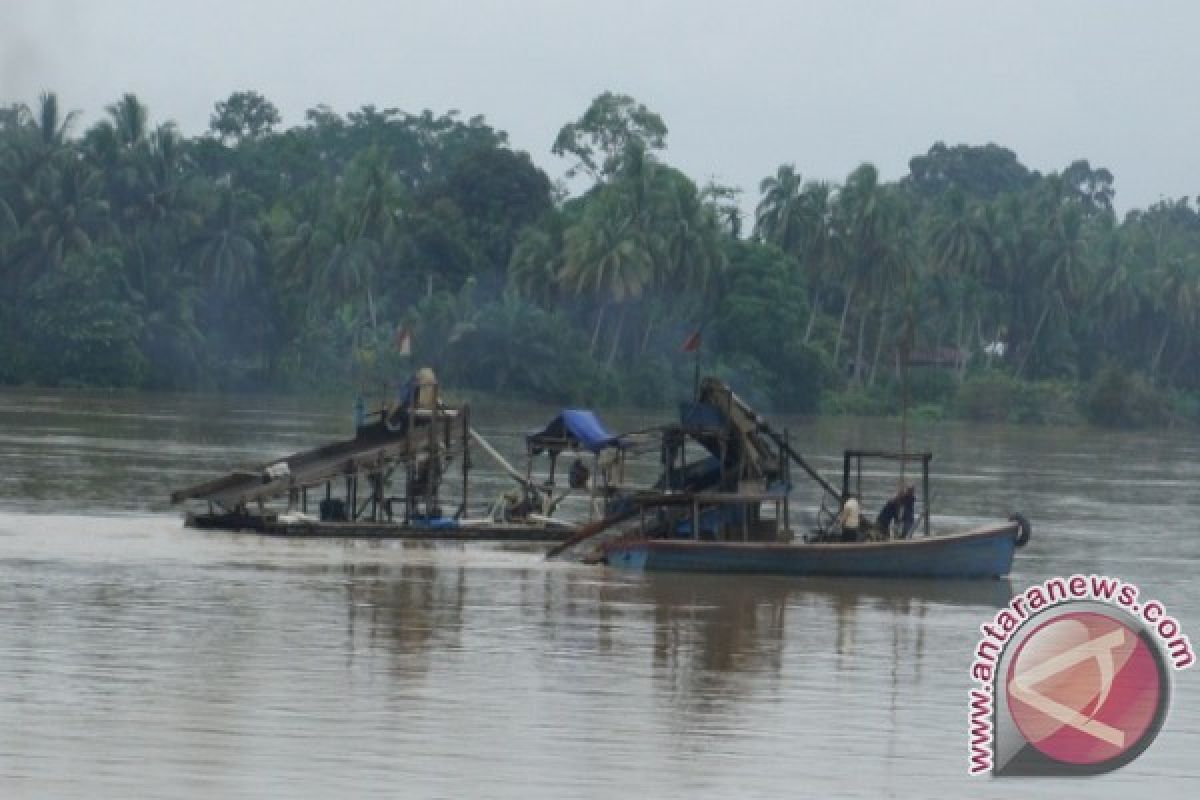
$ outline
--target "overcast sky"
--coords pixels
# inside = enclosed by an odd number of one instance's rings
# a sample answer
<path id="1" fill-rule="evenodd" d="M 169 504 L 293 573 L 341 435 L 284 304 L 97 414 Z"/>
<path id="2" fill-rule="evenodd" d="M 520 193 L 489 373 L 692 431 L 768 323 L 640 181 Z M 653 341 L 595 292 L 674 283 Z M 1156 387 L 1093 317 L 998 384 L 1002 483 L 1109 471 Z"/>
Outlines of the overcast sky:
<path id="1" fill-rule="evenodd" d="M 1059 170 L 1078 157 L 1113 170 L 1120 210 L 1200 191 L 1200 105 L 1195 94 L 1200 3 L 1031 0 L 929 2 L 628 0 L 467 0 L 315 3 L 298 0 L 0 0 L 0 102 L 33 101 L 42 89 L 56 90 L 66 108 L 83 110 L 86 125 L 124 92 L 133 91 L 149 106 L 153 121 L 175 120 L 190 135 L 206 128 L 213 103 L 240 89 L 257 89 L 278 106 L 287 125 L 301 123 L 305 109 L 324 102 L 342 113 L 367 103 L 411 111 L 460 109 L 465 115 L 482 114 L 557 179 L 567 166 L 548 152 L 557 131 L 604 89 L 630 94 L 662 115 L 670 128 L 666 158 L 702 184 L 711 178 L 746 189 L 748 207 L 757 200 L 757 182 L 790 161 L 807 177 L 839 181 L 862 161 L 874 162 L 888 180 L 905 174 L 908 160 L 935 142 L 1007 145 L 1029 168 Z"/>

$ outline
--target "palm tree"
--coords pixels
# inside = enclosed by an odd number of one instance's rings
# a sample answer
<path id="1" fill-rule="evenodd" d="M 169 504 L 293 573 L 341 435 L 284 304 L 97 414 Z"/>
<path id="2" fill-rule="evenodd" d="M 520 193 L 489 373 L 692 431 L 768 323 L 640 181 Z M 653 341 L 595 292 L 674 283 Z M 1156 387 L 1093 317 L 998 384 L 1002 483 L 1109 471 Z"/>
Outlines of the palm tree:
<path id="1" fill-rule="evenodd" d="M 340 205 L 351 207 L 350 215 L 346 221 L 350 226 L 348 234 L 353 239 L 367 237 L 380 244 L 391 239 L 395 232 L 397 209 L 401 206 L 402 190 L 401 185 L 390 169 L 386 158 L 377 147 L 372 147 L 353 163 L 351 168 L 362 172 L 354 176 L 355 180 L 340 193 Z"/>
<path id="2" fill-rule="evenodd" d="M 201 272 L 207 275 L 220 290 L 232 294 L 248 289 L 257 284 L 259 276 L 260 228 L 251 210 L 254 198 L 241 190 L 226 188 L 220 193 L 216 207 L 206 222 L 195 245 L 196 257 Z"/>
<path id="3" fill-rule="evenodd" d="M 508 268 L 509 285 L 523 296 L 544 304 L 551 303 L 563 260 L 563 247 L 560 233 L 542 226 L 529 226 L 520 232 Z"/>
<path id="4" fill-rule="evenodd" d="M 194 276 L 175 250 L 175 257 L 165 257 L 162 250 L 144 246 L 135 240 L 124 247 L 125 257 L 126 288 L 142 322 L 140 348 L 154 366 L 155 386 L 159 388 L 182 388 L 195 385 L 202 372 L 203 351 L 205 341 L 197 322 L 196 309 L 200 299 Z"/>
<path id="5" fill-rule="evenodd" d="M 36 114 L 30 114 L 27 108 L 26 112 L 41 145 L 44 149 L 52 151 L 65 147 L 70 129 L 79 114 L 77 110 L 62 114 L 59 105 L 57 94 L 52 92 L 45 92 L 40 95 Z"/>
<path id="6" fill-rule="evenodd" d="M 70 253 L 86 254 L 91 251 L 96 238 L 108 230 L 108 205 L 101 197 L 100 176 L 81 160 L 71 160 L 63 163 L 47 186 L 45 195 L 36 199 L 27 226 L 32 235 L 34 249 L 28 255 L 36 273 L 58 268 Z"/>
<path id="7" fill-rule="evenodd" d="M 832 189 L 828 183 L 811 181 L 804 184 L 792 164 L 779 166 L 776 176 L 765 179 L 759 184 L 763 197 L 757 208 L 756 235 L 778 247 L 804 269 L 808 279 L 810 295 L 810 313 L 803 340 L 809 342 L 818 315 L 829 269 L 835 260 L 836 250 L 831 226 L 830 203 Z"/>
<path id="8" fill-rule="evenodd" d="M 612 363 L 621 338 L 626 310 L 626 301 L 637 299 L 653 279 L 653 259 L 650 252 L 619 197 L 598 198 L 588 210 L 581 222 L 568 229 L 564 235 L 564 261 L 558 280 L 578 295 L 592 293 L 600 300 L 589 352 L 594 353 L 605 309 L 610 302 L 619 306 L 620 312 L 607 363 Z"/>
<path id="9" fill-rule="evenodd" d="M 802 245 L 806 228 L 804 202 L 802 196 L 803 180 L 793 164 L 784 164 L 778 167 L 776 176 L 764 178 L 759 187 L 762 197 L 756 209 L 755 235 L 777 246 L 786 253 L 795 254 Z"/>
<path id="10" fill-rule="evenodd" d="M 380 246 L 374 240 L 364 237 L 353 237 L 354 225 L 343 223 L 335 234 L 332 246 L 319 274 L 317 285 L 321 287 L 335 307 L 349 303 L 358 292 L 363 292 L 366 303 L 367 319 L 373 332 L 378 334 L 378 323 L 373 288 L 381 254 Z"/>
<path id="11" fill-rule="evenodd" d="M 1018 377 L 1023 376 L 1030 356 L 1036 351 L 1043 326 L 1054 309 L 1058 309 L 1065 315 L 1072 302 L 1078 297 L 1089 266 L 1087 243 L 1083 235 L 1083 213 L 1078 205 L 1072 204 L 1059 207 L 1037 251 L 1037 263 L 1041 270 L 1040 291 L 1042 298 L 1042 310 L 1016 372 Z"/>
<path id="12" fill-rule="evenodd" d="M 917 286 L 919 275 L 917 255 L 918 245 L 910 210 L 896 190 L 892 188 L 887 191 L 883 208 L 888 233 L 886 246 L 879 251 L 876 267 L 869 275 L 869 294 L 878 313 L 878 326 L 876 344 L 867 384 L 873 387 L 884 342 L 889 331 L 888 316 L 894 310 L 899 310 L 903 324 L 901 353 L 905 368 L 915 332 Z M 860 329 L 860 362 L 864 335 Z"/>
<path id="13" fill-rule="evenodd" d="M 1031 220 L 1028 205 L 1028 195 L 1009 193 L 1000 197 L 984 214 L 990 221 L 992 247 L 986 282 L 1009 307 L 1000 317 L 1008 320 L 1003 328 L 1014 357 L 1025 348 L 1025 322 L 1039 298 L 1038 282 L 1034 270 L 1036 263 L 1035 257 L 1041 235 Z"/>
<path id="14" fill-rule="evenodd" d="M 57 95 L 51 91 L 40 95 L 36 113 L 23 103 L 13 106 L 11 115 L 15 125 L 9 151 L 0 166 L 9 195 L 17 201 L 12 211 L 19 221 L 24 221 L 34 209 L 37 196 L 54 190 L 43 184 L 52 185 L 56 178 L 54 171 L 68 158 L 71 151 L 68 134 L 79 112 L 61 113 Z"/>
<path id="15" fill-rule="evenodd" d="M 1167 259 L 1155 276 L 1159 289 L 1157 300 L 1159 305 L 1165 312 L 1166 319 L 1164 323 L 1163 332 L 1151 362 L 1150 380 L 1155 382 L 1172 326 L 1177 326 L 1181 331 L 1190 332 L 1195 328 L 1200 311 L 1200 264 L 1192 252 L 1185 255 L 1173 255 Z"/>
<path id="16" fill-rule="evenodd" d="M 1132 224 L 1126 231 L 1117 227 L 1111 214 L 1096 217 L 1097 223 L 1091 234 L 1093 262 L 1093 273 L 1084 293 L 1086 298 L 1084 316 L 1087 332 L 1094 346 L 1113 352 L 1129 353 L 1137 350 L 1143 337 L 1137 328 L 1152 304 L 1147 277 L 1148 273 L 1135 258 L 1131 243 Z"/>
<path id="17" fill-rule="evenodd" d="M 965 319 L 967 303 L 978 302 L 980 280 L 987 268 L 992 246 L 986 222 L 979 206 L 969 206 L 961 190 L 949 193 L 947 205 L 934 217 L 930 241 L 930 248 L 934 267 L 957 289 L 958 309 L 956 347 L 960 354 L 965 350 Z M 959 363 L 958 378 L 962 379 L 966 358 Z"/>
<path id="18" fill-rule="evenodd" d="M 838 363 L 846 320 L 856 294 L 869 285 L 873 274 L 887 258 L 886 250 L 896 217 L 894 201 L 890 206 L 886 191 L 879 185 L 877 168 L 870 164 L 864 164 L 851 173 L 838 195 L 836 212 L 838 235 L 844 238 L 844 258 L 838 266 L 844 290 L 843 308 L 835 347 L 834 362 Z M 855 374 L 856 381 L 861 378 L 863 335 L 869 302 L 861 302 L 859 311 L 860 329 Z"/>
<path id="19" fill-rule="evenodd" d="M 307 296 L 306 308 L 311 312 L 326 308 L 329 299 L 321 280 L 322 269 L 328 261 L 335 237 L 323 217 L 302 215 L 298 221 L 289 218 L 273 238 L 273 252 L 277 273 L 286 287 Z"/>
<path id="20" fill-rule="evenodd" d="M 139 101 L 135 94 L 125 93 L 117 102 L 106 106 L 117 141 L 124 150 L 132 150 L 144 144 L 148 136 L 148 111 L 146 106 Z"/>
<path id="21" fill-rule="evenodd" d="M 195 208 L 195 193 L 186 177 L 192 165 L 186 154 L 179 132 L 173 125 L 168 123 L 158 127 L 147 139 L 144 156 L 139 159 L 140 186 L 138 194 L 140 211 L 143 217 L 172 226 L 177 226 L 185 232 L 198 226 L 200 218 Z"/>
<path id="22" fill-rule="evenodd" d="M 0 248 L 7 244 L 10 236 L 14 236 L 19 229 L 19 225 L 17 221 L 15 213 L 5 197 L 0 194 Z M 0 249 L 0 253 L 4 252 Z"/>
<path id="23" fill-rule="evenodd" d="M 661 223 L 662 250 L 665 262 L 659 278 L 673 280 L 675 289 L 694 290 L 702 294 L 706 292 L 712 279 L 726 267 L 727 259 L 721 246 L 720 229 L 716 208 L 705 201 L 690 181 L 681 178 L 674 181 L 668 202 L 667 211 Z"/>
<path id="24" fill-rule="evenodd" d="M 801 251 L 797 254 L 799 263 L 805 274 L 810 290 L 810 311 L 803 339 L 805 343 L 810 341 L 817 317 L 820 313 L 831 270 L 843 253 L 838 249 L 840 243 L 834 235 L 831 204 L 833 193 L 831 185 L 825 182 L 810 182 L 805 185 L 800 199 L 802 211 L 803 231 Z"/>

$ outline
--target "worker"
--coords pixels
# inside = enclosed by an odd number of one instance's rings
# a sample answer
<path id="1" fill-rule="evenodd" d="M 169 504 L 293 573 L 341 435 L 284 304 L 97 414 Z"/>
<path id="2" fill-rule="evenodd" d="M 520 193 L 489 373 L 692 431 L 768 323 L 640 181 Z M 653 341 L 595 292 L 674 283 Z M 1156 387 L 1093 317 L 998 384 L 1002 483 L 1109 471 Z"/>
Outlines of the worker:
<path id="1" fill-rule="evenodd" d="M 853 494 L 847 494 L 837 521 L 841 528 L 841 542 L 853 542 L 858 541 L 861 522 L 861 509 L 857 497 Z"/>
<path id="2" fill-rule="evenodd" d="M 580 458 L 576 458 L 571 467 L 569 473 L 569 486 L 573 489 L 582 489 L 587 488 L 590 472 L 586 466 Z"/>
<path id="3" fill-rule="evenodd" d="M 903 494 L 898 493 L 886 502 L 879 513 L 876 520 L 876 526 L 881 539 L 889 539 L 891 534 L 891 526 L 899 518 Z"/>
<path id="4" fill-rule="evenodd" d="M 905 490 L 900 499 L 900 517 L 901 527 L 900 538 L 908 538 L 911 534 L 915 525 L 915 490 L 910 484 Z"/>

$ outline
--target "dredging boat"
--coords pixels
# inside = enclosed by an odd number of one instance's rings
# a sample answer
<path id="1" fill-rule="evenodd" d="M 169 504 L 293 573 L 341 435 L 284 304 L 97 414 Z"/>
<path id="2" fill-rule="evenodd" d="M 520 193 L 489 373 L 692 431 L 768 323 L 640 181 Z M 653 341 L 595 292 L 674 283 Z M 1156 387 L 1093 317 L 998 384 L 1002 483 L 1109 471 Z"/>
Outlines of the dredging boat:
<path id="1" fill-rule="evenodd" d="M 434 371 L 422 367 L 407 384 L 395 406 L 369 414 L 359 405 L 353 438 L 259 463 L 172 493 L 171 503 L 206 503 L 206 511 L 187 511 L 184 524 L 192 528 L 249 531 L 270 535 L 484 541 L 560 541 L 572 535 L 578 526 L 553 515 L 565 496 L 573 491 L 602 496 L 608 491 L 601 482 L 580 478 L 578 466 L 564 492 L 555 490 L 554 465 L 563 452 L 591 453 L 597 461 L 623 467 L 622 440 L 607 431 L 593 411 L 565 410 L 546 429 L 526 437 L 528 464 L 523 473 L 511 465 L 471 424 L 470 406 L 443 403 Z M 476 449 L 491 458 L 513 481 L 514 487 L 480 509 L 471 510 L 471 472 Z M 549 476 L 543 481 L 533 475 L 534 456 L 545 453 L 551 456 Z M 453 500 L 446 496 L 446 478 L 458 470 L 460 495 Z M 446 508 L 457 500 L 456 510 Z"/>
<path id="2" fill-rule="evenodd" d="M 823 478 L 790 444 L 788 432 L 777 433 L 725 384 L 711 377 L 699 385 L 695 401 L 681 405 L 680 423 L 662 429 L 663 476 L 654 490 L 630 492 L 606 519 L 586 526 L 549 552 L 552 557 L 575 549 L 586 560 L 626 569 L 826 576 L 917 578 L 998 578 L 1010 573 L 1016 548 L 1027 543 L 1032 528 L 1021 514 L 964 532 L 936 533 L 931 530 L 929 507 L 929 452 L 845 451 L 840 491 Z M 869 459 L 921 465 L 922 513 L 896 531 L 866 522 L 852 538 L 839 528 L 838 519 L 847 499 L 864 496 L 863 463 Z M 814 529 L 797 535 L 791 516 L 792 467 L 799 466 L 825 493 Z M 689 464 L 686 455 L 689 441 L 699 446 L 701 457 Z M 825 504 L 831 499 L 838 514 Z"/>

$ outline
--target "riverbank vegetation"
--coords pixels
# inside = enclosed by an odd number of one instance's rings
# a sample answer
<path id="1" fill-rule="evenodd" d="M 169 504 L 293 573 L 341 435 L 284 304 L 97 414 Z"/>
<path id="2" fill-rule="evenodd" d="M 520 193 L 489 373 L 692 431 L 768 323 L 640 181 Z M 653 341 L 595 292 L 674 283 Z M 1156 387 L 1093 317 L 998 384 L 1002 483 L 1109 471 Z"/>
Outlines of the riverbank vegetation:
<path id="1" fill-rule="evenodd" d="M 744 219 L 740 188 L 698 183 L 668 163 L 666 121 L 631 97 L 602 93 L 552 141 L 575 193 L 551 178 L 482 118 L 368 107 L 342 115 L 322 105 L 308 111 L 303 124 L 283 130 L 275 106 L 255 92 L 239 92 L 214 106 L 209 131 L 189 138 L 168 123 L 152 126 L 149 110 L 132 94 L 116 99 L 100 122 L 82 130 L 53 93 L 0 111 L 0 383 L 137 387 L 149 389 L 386 392 L 415 364 L 432 364 L 449 386 L 553 402 L 668 405 L 688 391 L 695 362 L 682 343 L 699 332 L 701 363 L 777 411 L 898 414 L 906 362 L 910 408 L 926 416 L 1137 426 L 1173 424 L 1200 416 L 1200 214 L 1187 197 L 1118 215 L 1113 211 L 1114 177 L 1082 159 L 1046 175 L 1029 169 L 1004 147 L 936 144 L 893 183 L 864 163 L 838 184 L 809 180 L 787 163 L 755 187 L 756 215 Z"/>

